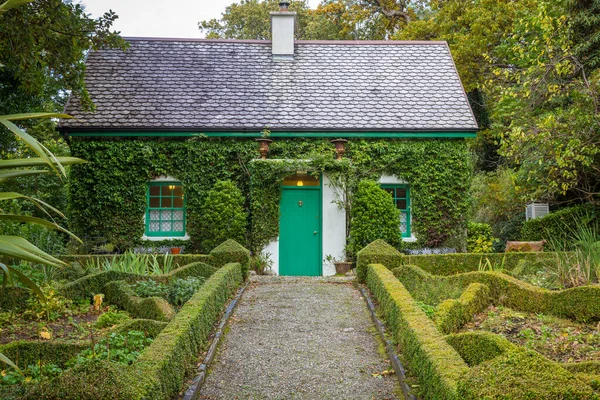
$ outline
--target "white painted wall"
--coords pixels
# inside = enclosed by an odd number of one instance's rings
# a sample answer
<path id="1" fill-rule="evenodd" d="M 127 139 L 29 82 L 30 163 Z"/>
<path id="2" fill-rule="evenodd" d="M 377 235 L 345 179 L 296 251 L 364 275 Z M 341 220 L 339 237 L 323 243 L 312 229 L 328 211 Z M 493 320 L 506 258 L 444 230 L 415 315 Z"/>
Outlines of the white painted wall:
<path id="1" fill-rule="evenodd" d="M 279 237 L 277 239 L 269 243 L 261 252 L 264 257 L 268 257 L 273 263 L 271 270 L 274 274 L 279 275 Z"/>
<path id="2" fill-rule="evenodd" d="M 323 212 L 322 221 L 322 253 L 323 259 L 328 255 L 329 255 L 341 261 L 345 261 L 344 256 L 344 250 L 346 242 L 346 214 L 344 208 L 339 208 L 335 202 L 336 198 L 336 188 L 332 186 L 328 176 L 323 174 L 322 207 Z M 323 260 L 323 274 L 324 276 L 335 275 L 335 267 L 332 263 L 328 263 Z"/>

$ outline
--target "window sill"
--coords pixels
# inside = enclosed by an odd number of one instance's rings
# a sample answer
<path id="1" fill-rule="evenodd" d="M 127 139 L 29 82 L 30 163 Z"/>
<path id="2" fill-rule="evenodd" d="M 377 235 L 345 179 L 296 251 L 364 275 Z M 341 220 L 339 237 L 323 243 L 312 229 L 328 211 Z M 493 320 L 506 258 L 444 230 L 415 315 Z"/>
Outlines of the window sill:
<path id="1" fill-rule="evenodd" d="M 188 240 L 191 238 L 186 234 L 183 236 L 149 236 L 143 235 L 141 239 L 144 240 L 149 241 L 153 241 L 174 240 Z"/>
<path id="2" fill-rule="evenodd" d="M 417 238 L 413 235 L 409 236 L 411 237 L 406 237 L 402 238 L 402 241 L 404 242 L 413 243 L 411 242 L 416 242 L 417 240 Z"/>

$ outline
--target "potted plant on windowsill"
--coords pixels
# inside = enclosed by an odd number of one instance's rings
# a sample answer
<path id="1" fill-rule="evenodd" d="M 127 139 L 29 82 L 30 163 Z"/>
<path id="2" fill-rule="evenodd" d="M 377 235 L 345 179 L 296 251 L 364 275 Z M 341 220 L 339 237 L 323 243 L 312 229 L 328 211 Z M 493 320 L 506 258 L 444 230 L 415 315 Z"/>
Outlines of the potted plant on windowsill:
<path id="1" fill-rule="evenodd" d="M 352 267 L 352 262 L 347 261 L 343 261 L 332 256 L 332 255 L 328 255 L 324 258 L 326 262 L 334 265 L 335 266 L 336 274 L 339 275 L 344 275 L 351 271 Z"/>

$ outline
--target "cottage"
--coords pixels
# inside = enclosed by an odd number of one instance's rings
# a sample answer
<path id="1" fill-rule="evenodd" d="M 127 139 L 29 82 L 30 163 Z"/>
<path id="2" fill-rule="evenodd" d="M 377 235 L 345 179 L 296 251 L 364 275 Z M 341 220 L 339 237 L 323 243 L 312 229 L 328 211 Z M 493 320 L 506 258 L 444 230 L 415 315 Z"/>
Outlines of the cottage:
<path id="1" fill-rule="evenodd" d="M 69 191 L 72 229 L 84 238 L 100 236 L 122 248 L 145 242 L 164 243 L 185 241 L 187 249 L 198 251 L 204 228 L 197 222 L 204 206 L 204 195 L 217 180 L 232 179 L 243 190 L 250 212 L 247 245 L 270 256 L 275 272 L 284 275 L 331 275 L 334 268 L 323 261 L 326 256 L 342 258 L 346 241 L 345 173 L 350 166 L 364 177 L 379 180 L 401 211 L 402 237 L 414 246 L 463 246 L 471 165 L 465 138 L 475 137 L 478 128 L 446 42 L 382 41 L 294 41 L 295 14 L 283 3 L 280 11 L 271 13 L 273 41 L 128 38 L 130 49 L 93 51 L 88 54 L 86 84 L 96 109 L 86 112 L 73 97 L 64 110 L 74 118 L 61 121 L 60 128 L 69 141 L 73 155 L 88 160 L 87 164 L 72 167 Z M 268 136 L 271 145 L 265 159 L 260 159 L 257 138 Z M 343 160 L 335 160 L 333 139 L 338 139 L 338 154 Z"/>

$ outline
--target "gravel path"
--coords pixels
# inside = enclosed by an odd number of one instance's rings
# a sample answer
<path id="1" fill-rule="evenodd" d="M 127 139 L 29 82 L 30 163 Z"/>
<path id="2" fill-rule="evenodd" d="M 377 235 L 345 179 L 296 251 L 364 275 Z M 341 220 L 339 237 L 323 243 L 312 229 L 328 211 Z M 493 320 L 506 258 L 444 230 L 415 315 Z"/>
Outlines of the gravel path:
<path id="1" fill-rule="evenodd" d="M 230 321 L 230 325 L 201 392 L 200 399 L 395 399 L 399 389 L 395 375 L 384 376 L 376 375 L 391 368 L 389 364 L 378 351 L 379 343 L 364 301 L 357 290 L 349 283 L 333 283 L 323 279 L 301 278 L 290 279 L 254 277 L 254 281 L 248 288 Z"/>

